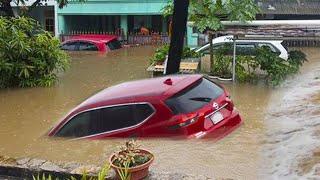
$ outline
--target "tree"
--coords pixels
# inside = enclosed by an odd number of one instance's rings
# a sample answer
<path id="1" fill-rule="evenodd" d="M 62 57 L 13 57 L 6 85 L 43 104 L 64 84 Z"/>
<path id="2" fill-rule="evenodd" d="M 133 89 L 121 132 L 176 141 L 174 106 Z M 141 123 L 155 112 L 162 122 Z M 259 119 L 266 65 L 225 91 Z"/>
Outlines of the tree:
<path id="1" fill-rule="evenodd" d="M 189 0 L 175 0 L 174 3 L 174 9 L 172 21 L 172 32 L 169 50 L 168 60 L 167 63 L 166 74 L 173 74 L 179 71 L 179 68 L 180 60 L 182 56 L 184 37 L 186 30 L 187 21 L 188 13 Z"/>
<path id="2" fill-rule="evenodd" d="M 69 59 L 66 53 L 60 50 L 60 41 L 49 33 L 41 29 L 36 21 L 30 18 L 22 17 L 14 18 L 0 17 L 0 88 L 19 87 L 52 86 L 57 81 L 58 73 L 66 70 L 69 66 Z"/>
<path id="3" fill-rule="evenodd" d="M 45 5 L 42 3 L 49 1 L 47 0 L 36 0 L 29 6 L 25 5 L 28 0 L 0 0 L 0 15 L 9 16 L 9 17 L 13 17 L 15 16 L 12 5 L 13 4 L 17 6 L 21 6 L 20 13 L 24 15 L 27 14 L 29 14 L 35 7 Z M 59 6 L 59 8 L 63 8 L 64 6 L 68 4 L 69 1 L 67 0 L 56 0 Z M 87 0 L 76 0 L 80 2 L 84 2 Z"/>
<path id="4" fill-rule="evenodd" d="M 249 21 L 255 19 L 255 15 L 260 11 L 254 0 L 190 0 L 189 14 L 188 19 L 193 22 L 195 27 L 201 32 L 205 31 L 210 30 L 209 32 L 215 31 L 223 29 L 224 27 L 221 21 L 225 20 L 234 21 L 240 21 L 244 22 Z M 169 1 L 167 5 L 162 10 L 164 16 L 170 16 L 173 12 L 173 2 Z M 168 65 L 175 64 L 180 65 L 181 59 L 172 59 L 169 54 L 168 64 Z M 211 46 L 211 54 L 211 63 L 212 61 L 212 42 L 213 34 L 209 33 L 209 39 Z M 167 69 L 178 69 L 180 68 L 173 67 L 167 66 Z M 179 62 L 173 63 L 169 62 L 171 59 Z M 183 46 L 183 44 L 174 44 L 174 46 Z M 173 52 L 171 53 L 174 54 L 179 53 L 179 51 Z M 181 19 L 176 20 L 179 21 L 183 21 L 182 17 Z M 182 28 L 180 27 L 174 27 L 177 28 Z"/>

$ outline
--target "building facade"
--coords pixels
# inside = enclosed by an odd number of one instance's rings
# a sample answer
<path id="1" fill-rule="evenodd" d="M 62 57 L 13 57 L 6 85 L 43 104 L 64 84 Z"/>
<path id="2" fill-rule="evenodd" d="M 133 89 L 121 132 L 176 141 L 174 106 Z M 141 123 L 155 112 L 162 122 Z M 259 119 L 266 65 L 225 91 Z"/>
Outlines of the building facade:
<path id="1" fill-rule="evenodd" d="M 34 19 L 38 20 L 41 25 L 47 30 L 53 33 L 57 36 L 66 34 L 91 33 L 118 33 L 122 31 L 125 39 L 128 39 L 128 34 L 137 33 L 142 25 L 152 33 L 164 34 L 168 32 L 169 23 L 167 19 L 161 16 L 161 9 L 167 4 L 168 0 L 90 0 L 80 3 L 76 0 L 72 0 L 62 9 L 58 8 L 55 0 L 48 0 L 43 2 L 42 6 L 35 7 L 30 14 Z M 257 15 L 257 20 L 291 20 L 320 19 L 320 0 L 256 0 L 257 5 L 261 8 L 261 13 Z M 199 33 L 191 26 L 187 26 L 186 40 L 187 46 L 198 46 Z M 26 6 L 30 6 L 35 0 L 26 1 Z M 15 11 L 19 11 L 19 6 L 15 6 Z"/>
<path id="2" fill-rule="evenodd" d="M 136 33 L 141 26 L 146 27 L 151 32 L 166 33 L 168 26 L 168 21 L 161 16 L 161 9 L 167 4 L 167 0 L 88 0 L 83 3 L 73 2 L 71 1 L 68 5 L 61 9 L 58 9 L 57 13 L 58 19 L 58 34 L 87 33 L 115 33 L 121 29 L 126 37 L 130 33 Z"/>
<path id="3" fill-rule="evenodd" d="M 48 0 L 44 2 L 43 2 L 41 6 L 38 6 L 31 10 L 29 14 L 33 19 L 37 20 L 42 27 L 46 30 L 50 32 L 57 37 L 58 33 L 57 10 L 58 9 L 57 4 L 55 0 Z M 19 14 L 19 11 L 21 11 L 21 8 L 30 6 L 37 0 L 28 0 L 30 1 L 25 1 L 25 4 L 21 4 L 17 5 L 13 3 L 11 4 L 13 8 L 15 14 Z"/>

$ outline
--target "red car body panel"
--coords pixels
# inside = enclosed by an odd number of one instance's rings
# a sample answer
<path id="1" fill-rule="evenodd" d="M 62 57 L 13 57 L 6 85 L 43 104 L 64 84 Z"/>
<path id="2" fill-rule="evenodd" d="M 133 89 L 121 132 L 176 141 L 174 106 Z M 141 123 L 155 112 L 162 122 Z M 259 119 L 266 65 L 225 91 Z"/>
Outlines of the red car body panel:
<path id="1" fill-rule="evenodd" d="M 91 139 L 102 139 L 108 137 L 130 137 L 134 136 L 141 137 L 170 137 L 175 136 L 199 138 L 206 137 L 213 137 L 217 139 L 226 135 L 232 131 L 242 123 L 241 118 L 237 110 L 233 107 L 233 103 L 229 98 L 229 94 L 224 88 L 220 86 L 224 92 L 217 98 L 213 100 L 194 112 L 174 114 L 170 108 L 166 105 L 165 100 L 187 88 L 202 79 L 203 75 L 180 75 L 178 76 L 169 76 L 129 82 L 120 84 L 103 90 L 95 95 L 86 100 L 74 109 L 57 125 L 49 132 L 49 136 L 54 136 L 71 118 L 80 113 L 93 109 L 109 106 L 133 103 L 148 103 L 154 108 L 155 112 L 145 121 L 132 127 L 122 129 L 110 132 L 100 133 L 95 135 L 84 137 Z M 211 123 L 210 116 L 219 111 L 223 116 L 223 120 L 216 124 Z M 177 127 L 182 123 L 189 122 L 190 119 L 195 121 L 185 126 Z M 216 108 L 214 105 L 218 105 Z"/>
<path id="2" fill-rule="evenodd" d="M 63 44 L 70 42 L 78 41 L 89 42 L 95 45 L 98 49 L 98 51 L 103 52 L 109 51 L 109 49 L 106 44 L 112 41 L 113 40 L 117 40 L 118 38 L 118 36 L 113 35 L 109 35 L 91 34 L 84 35 L 86 34 L 82 35 L 74 35 L 72 36 L 67 40 L 62 43 Z"/>

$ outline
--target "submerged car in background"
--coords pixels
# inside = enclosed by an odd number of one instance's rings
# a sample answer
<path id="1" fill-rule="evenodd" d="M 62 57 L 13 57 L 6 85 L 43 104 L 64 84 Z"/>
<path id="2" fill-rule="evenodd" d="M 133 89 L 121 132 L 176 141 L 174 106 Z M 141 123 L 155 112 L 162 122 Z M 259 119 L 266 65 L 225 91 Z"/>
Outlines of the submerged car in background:
<path id="1" fill-rule="evenodd" d="M 118 39 L 118 36 L 112 35 L 74 35 L 67 40 L 62 43 L 61 48 L 62 50 L 71 51 L 94 51 L 107 52 L 113 50 L 118 49 L 122 47 L 121 44 Z"/>
<path id="2" fill-rule="evenodd" d="M 286 48 L 282 45 L 283 41 L 275 40 L 236 40 L 236 50 L 237 48 L 236 54 L 239 55 L 250 55 L 254 56 L 255 54 L 255 49 L 259 47 L 266 46 L 267 46 L 282 59 L 287 60 L 288 58 L 288 52 Z M 218 37 L 212 40 L 213 46 L 213 51 L 214 51 L 224 46 L 228 46 L 231 47 L 229 53 L 228 51 L 228 55 L 232 55 L 233 53 L 233 37 L 232 35 L 230 36 L 224 36 Z M 205 45 L 197 49 L 195 49 L 195 51 L 200 53 L 209 54 L 210 50 L 210 44 L 205 44 Z"/>
<path id="3" fill-rule="evenodd" d="M 242 121 L 240 116 L 229 96 L 228 92 L 221 86 L 200 75 L 175 75 L 123 83 L 106 89 L 89 98 L 70 112 L 70 113 L 49 132 L 49 136 L 77 138 L 102 139 L 109 137 L 171 137 L 176 136 L 200 138 L 203 137 L 215 137 L 219 138 L 231 132 L 240 125 Z"/>

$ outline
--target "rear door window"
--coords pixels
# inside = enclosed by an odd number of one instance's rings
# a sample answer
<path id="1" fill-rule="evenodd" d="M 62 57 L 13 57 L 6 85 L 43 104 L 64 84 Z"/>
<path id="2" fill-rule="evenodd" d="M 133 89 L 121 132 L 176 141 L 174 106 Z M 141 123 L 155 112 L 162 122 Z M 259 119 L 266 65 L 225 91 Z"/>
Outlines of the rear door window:
<path id="1" fill-rule="evenodd" d="M 121 47 L 121 43 L 116 39 L 113 40 L 107 43 L 107 47 L 108 46 L 110 50 L 120 49 Z"/>
<path id="2" fill-rule="evenodd" d="M 256 48 L 254 43 L 237 43 L 236 46 L 236 51 L 237 55 L 248 55 L 252 56 L 256 55 Z"/>
<path id="3" fill-rule="evenodd" d="M 154 111 L 148 104 L 140 104 L 136 105 L 125 105 L 110 107 L 88 111 L 75 116 L 64 126 L 57 132 L 56 136 L 63 137 L 82 137 L 102 133 L 121 129 L 133 126 L 139 124 L 150 116 L 151 116 Z"/>
<path id="4" fill-rule="evenodd" d="M 79 50 L 82 51 L 98 51 L 98 49 L 96 45 L 92 43 L 80 41 L 79 44 Z"/>
<path id="5" fill-rule="evenodd" d="M 63 44 L 61 47 L 62 50 L 73 51 L 77 50 L 78 42 L 76 41 L 71 41 L 73 42 L 68 42 Z"/>
<path id="6" fill-rule="evenodd" d="M 258 47 L 261 47 L 266 46 L 270 48 L 273 52 L 277 52 L 278 51 L 274 48 L 276 47 L 274 47 L 269 43 L 258 43 Z"/>
<path id="7" fill-rule="evenodd" d="M 203 78 L 190 87 L 182 91 L 170 98 L 165 101 L 165 102 L 172 111 L 174 114 L 187 113 L 192 112 L 203 107 L 203 106 L 207 104 L 211 101 L 217 98 L 224 93 L 223 89 L 214 83 L 204 78 Z"/>
<path id="8" fill-rule="evenodd" d="M 266 46 L 270 48 L 272 52 L 273 52 L 279 55 L 281 54 L 280 50 L 279 50 L 271 44 L 269 43 L 258 43 L 257 46 L 260 47 Z"/>
<path id="9" fill-rule="evenodd" d="M 150 105 L 146 104 L 139 104 L 135 105 L 135 119 L 136 123 L 140 123 L 151 116 L 154 112 L 154 110 Z"/>

